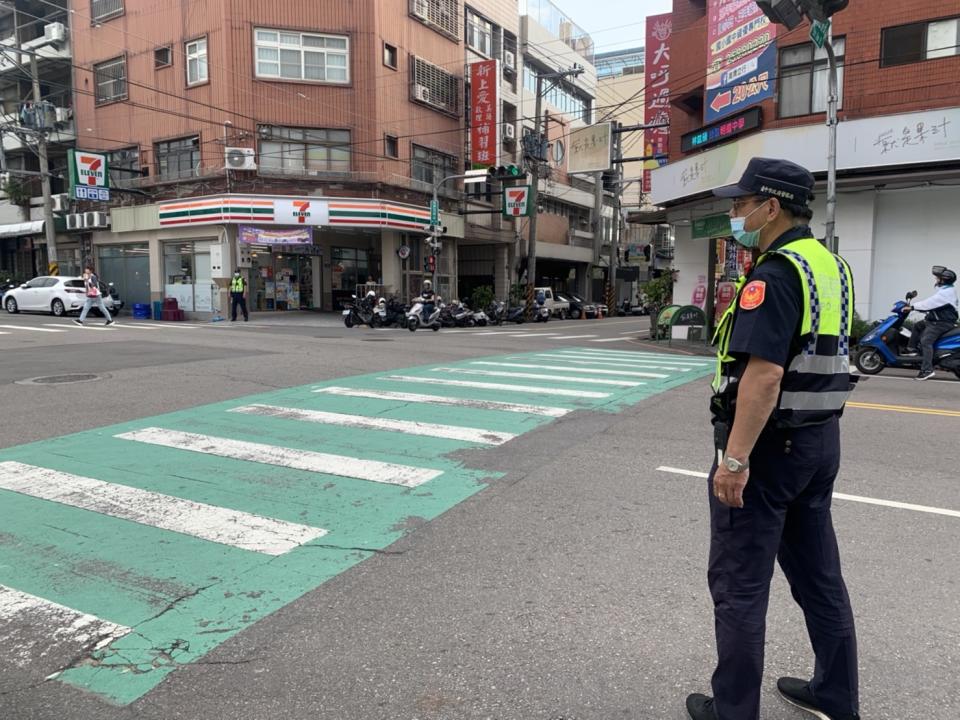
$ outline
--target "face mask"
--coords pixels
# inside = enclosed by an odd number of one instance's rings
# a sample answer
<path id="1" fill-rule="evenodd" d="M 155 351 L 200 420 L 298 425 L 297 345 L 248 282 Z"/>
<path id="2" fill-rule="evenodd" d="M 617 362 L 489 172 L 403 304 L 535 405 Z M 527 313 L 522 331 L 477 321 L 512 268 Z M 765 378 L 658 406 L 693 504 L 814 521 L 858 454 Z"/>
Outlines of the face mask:
<path id="1" fill-rule="evenodd" d="M 765 223 L 763 227 L 755 231 L 745 231 L 745 220 L 755 212 L 763 207 L 762 205 L 746 216 L 741 217 L 730 218 L 731 233 L 738 244 L 748 249 L 755 248 L 759 246 L 761 230 L 769 223 Z"/>
<path id="2" fill-rule="evenodd" d="M 240 273 L 234 273 L 234 277 L 237 278 L 241 277 L 240 276 Z"/>

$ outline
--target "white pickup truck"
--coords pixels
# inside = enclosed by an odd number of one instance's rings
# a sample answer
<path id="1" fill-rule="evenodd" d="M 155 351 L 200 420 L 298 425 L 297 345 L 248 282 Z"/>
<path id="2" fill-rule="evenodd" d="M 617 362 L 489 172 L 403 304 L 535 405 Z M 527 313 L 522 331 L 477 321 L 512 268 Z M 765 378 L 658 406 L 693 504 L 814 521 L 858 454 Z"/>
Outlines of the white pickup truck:
<path id="1" fill-rule="evenodd" d="M 534 295 L 535 300 L 541 292 L 545 295 L 545 306 L 549 309 L 552 316 L 562 319 L 567 319 L 570 311 L 570 303 L 566 300 L 562 300 L 548 287 L 543 287 L 539 288 L 535 288 Z"/>

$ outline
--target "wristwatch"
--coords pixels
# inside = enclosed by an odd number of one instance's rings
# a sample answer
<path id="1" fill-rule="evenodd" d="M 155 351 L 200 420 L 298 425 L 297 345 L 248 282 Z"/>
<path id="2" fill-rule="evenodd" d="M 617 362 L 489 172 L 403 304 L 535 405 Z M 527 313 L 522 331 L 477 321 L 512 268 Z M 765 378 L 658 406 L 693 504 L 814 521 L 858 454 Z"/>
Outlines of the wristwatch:
<path id="1" fill-rule="evenodd" d="M 746 471 L 749 467 L 749 460 L 745 461 L 741 461 L 727 455 L 723 459 L 723 465 L 730 473 L 740 473 Z"/>

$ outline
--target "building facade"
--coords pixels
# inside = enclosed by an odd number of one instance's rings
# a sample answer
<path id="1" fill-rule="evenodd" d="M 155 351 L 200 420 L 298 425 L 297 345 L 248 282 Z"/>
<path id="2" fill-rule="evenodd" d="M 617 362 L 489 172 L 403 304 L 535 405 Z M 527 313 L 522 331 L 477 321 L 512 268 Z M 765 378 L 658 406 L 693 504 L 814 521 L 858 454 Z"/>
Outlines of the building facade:
<path id="1" fill-rule="evenodd" d="M 108 153 L 114 197 L 122 199 L 112 210 L 112 228 L 92 236 L 97 262 L 114 262 L 123 276 L 120 289 L 137 302 L 175 296 L 186 311 L 205 312 L 226 307 L 226 281 L 237 266 L 248 279 L 253 310 L 332 309 L 364 283 L 403 296 L 418 292 L 424 275 L 424 226 L 430 219 L 428 204 L 435 183 L 463 171 L 463 4 L 454 0 L 394 2 L 376 4 L 291 2 L 275 4 L 173 2 L 159 12 L 157 6 L 135 0 L 91 2 L 89 18 L 78 10 L 72 28 L 80 148 Z M 455 188 L 448 183 L 439 188 L 448 233 L 440 259 L 440 290 L 445 296 L 456 295 L 457 241 L 463 237 L 463 223 L 456 211 Z M 149 278 L 149 297 L 123 286 L 145 275 Z"/>
<path id="2" fill-rule="evenodd" d="M 960 8 L 951 0 L 888 2 L 850 1 L 848 8 L 833 17 L 833 40 L 841 66 L 839 102 L 837 234 L 840 252 L 853 267 L 857 287 L 856 308 L 861 317 L 875 319 L 885 314 L 893 300 L 911 289 L 927 286 L 931 264 L 960 265 L 960 248 L 951 211 L 960 201 L 960 65 Z M 740 2 L 675 0 L 673 8 L 674 43 L 669 164 L 652 172 L 652 201 L 663 208 L 676 240 L 675 302 L 705 304 L 734 276 L 743 259 L 729 241 L 721 217 L 730 205 L 712 200 L 711 190 L 736 181 L 752 156 L 784 157 L 808 167 L 818 179 L 813 232 L 823 238 L 828 137 L 825 122 L 827 95 L 826 54 L 812 43 L 806 23 L 792 32 L 756 23 L 741 31 Z M 754 30 L 761 36 L 754 48 L 770 48 L 752 72 L 714 87 L 704 68 L 737 76 L 739 59 L 720 63 L 712 51 Z"/>

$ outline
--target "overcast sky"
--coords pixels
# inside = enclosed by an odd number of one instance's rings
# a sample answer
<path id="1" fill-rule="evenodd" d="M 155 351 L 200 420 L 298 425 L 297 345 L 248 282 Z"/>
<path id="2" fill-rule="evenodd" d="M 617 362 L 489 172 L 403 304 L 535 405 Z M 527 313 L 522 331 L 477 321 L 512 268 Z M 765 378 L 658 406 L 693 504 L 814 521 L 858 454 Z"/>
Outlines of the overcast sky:
<path id="1" fill-rule="evenodd" d="M 672 0 L 551 0 L 574 22 L 591 35 L 595 43 L 597 52 L 604 52 L 642 46 L 644 42 L 644 28 L 643 21 L 646 16 L 669 12 L 672 10 Z"/>

